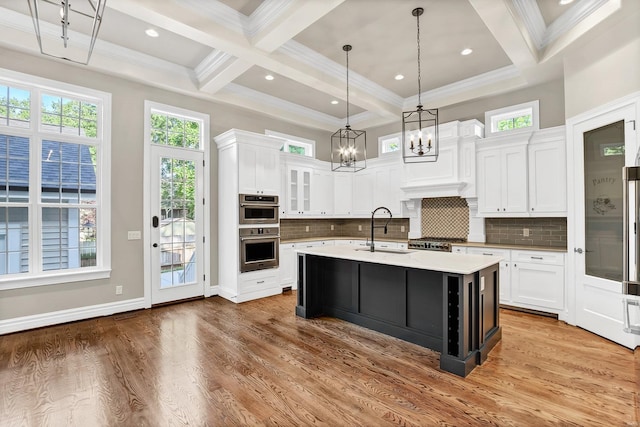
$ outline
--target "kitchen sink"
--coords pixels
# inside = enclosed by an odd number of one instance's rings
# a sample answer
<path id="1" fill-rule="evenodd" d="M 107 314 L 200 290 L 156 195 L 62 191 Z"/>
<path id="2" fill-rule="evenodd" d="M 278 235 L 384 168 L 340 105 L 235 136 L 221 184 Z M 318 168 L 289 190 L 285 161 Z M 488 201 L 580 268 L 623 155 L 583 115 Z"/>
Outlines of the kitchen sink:
<path id="1" fill-rule="evenodd" d="M 416 251 L 411 250 L 403 249 L 381 248 L 379 249 L 375 249 L 375 252 L 387 253 L 400 254 L 409 254 L 414 252 Z M 356 251 L 365 251 L 370 252 L 370 248 L 357 248 Z"/>

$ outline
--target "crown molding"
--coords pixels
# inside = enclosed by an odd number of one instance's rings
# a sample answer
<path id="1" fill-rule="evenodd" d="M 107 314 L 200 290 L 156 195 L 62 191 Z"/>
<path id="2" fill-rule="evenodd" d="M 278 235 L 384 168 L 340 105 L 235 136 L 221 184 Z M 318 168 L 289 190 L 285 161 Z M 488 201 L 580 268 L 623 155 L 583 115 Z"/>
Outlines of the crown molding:
<path id="1" fill-rule="evenodd" d="M 341 81 L 345 81 L 346 77 L 346 67 L 333 61 L 300 43 L 293 40 L 290 40 L 281 46 L 277 51 L 290 57 Z M 363 93 L 368 93 L 380 100 L 401 109 L 403 98 L 391 91 L 390 91 L 359 74 L 350 70 L 349 77 L 349 82 L 350 86 L 357 88 Z"/>
<path id="2" fill-rule="evenodd" d="M 438 100 L 481 88 L 485 86 L 501 82 L 510 79 L 521 77 L 520 71 L 515 65 L 510 65 L 491 71 L 444 86 L 424 92 L 420 95 L 426 108 L 433 107 L 438 107 Z M 413 108 L 418 104 L 418 94 L 405 99 L 403 103 L 403 109 L 405 110 Z M 424 102 L 426 98 L 429 102 Z"/>
<path id="3" fill-rule="evenodd" d="M 240 34 L 245 34 L 247 29 L 249 28 L 250 18 L 232 8 L 218 1 L 200 0 L 180 0 L 181 6 L 186 6 L 195 11 L 200 15 L 203 15 L 217 23 Z"/>
<path id="4" fill-rule="evenodd" d="M 196 66 L 194 70 L 196 77 L 200 83 L 208 79 L 219 70 L 223 68 L 228 61 L 234 58 L 232 55 L 214 48 L 213 51 Z"/>
<path id="5" fill-rule="evenodd" d="M 542 46 L 545 47 L 556 40 L 569 31 L 582 21 L 594 13 L 603 6 L 610 2 L 610 0 L 583 0 L 579 2 L 549 25 L 542 41 Z"/>
<path id="6" fill-rule="evenodd" d="M 543 42 L 547 29 L 544 19 L 536 2 L 529 0 L 512 0 L 515 9 L 519 15 L 533 42 L 539 51 L 543 46 Z"/>
<path id="7" fill-rule="evenodd" d="M 253 12 L 249 18 L 249 21 L 247 29 L 247 33 L 250 38 L 255 37 L 260 32 L 264 30 L 281 16 L 283 12 L 293 4 L 293 0 L 267 0 L 262 2 L 258 8 Z"/>

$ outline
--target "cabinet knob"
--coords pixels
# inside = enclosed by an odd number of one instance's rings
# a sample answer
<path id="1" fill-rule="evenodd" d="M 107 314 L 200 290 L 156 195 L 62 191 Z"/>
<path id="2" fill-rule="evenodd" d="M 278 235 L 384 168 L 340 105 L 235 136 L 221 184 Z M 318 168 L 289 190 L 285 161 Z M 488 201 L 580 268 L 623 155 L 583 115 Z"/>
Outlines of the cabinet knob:
<path id="1" fill-rule="evenodd" d="M 532 206 L 531 211 L 534 211 L 534 208 Z"/>
<path id="2" fill-rule="evenodd" d="M 506 211 L 506 208 L 503 208 L 503 211 Z"/>

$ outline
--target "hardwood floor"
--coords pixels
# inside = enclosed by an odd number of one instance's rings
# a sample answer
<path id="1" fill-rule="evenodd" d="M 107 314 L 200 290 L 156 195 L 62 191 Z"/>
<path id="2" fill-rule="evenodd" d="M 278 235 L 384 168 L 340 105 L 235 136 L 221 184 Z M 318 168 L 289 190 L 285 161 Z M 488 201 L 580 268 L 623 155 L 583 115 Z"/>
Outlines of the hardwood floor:
<path id="1" fill-rule="evenodd" d="M 19 333 L 0 337 L 0 426 L 124 426 L 225 425 L 430 426 L 434 425 L 559 426 L 640 426 L 640 350 L 634 352 L 553 319 L 502 309 L 503 340 L 489 355 L 488 360 L 465 379 L 439 371 L 438 353 L 332 318 L 305 320 L 294 316 L 295 293 L 236 305 L 218 297 Z"/>

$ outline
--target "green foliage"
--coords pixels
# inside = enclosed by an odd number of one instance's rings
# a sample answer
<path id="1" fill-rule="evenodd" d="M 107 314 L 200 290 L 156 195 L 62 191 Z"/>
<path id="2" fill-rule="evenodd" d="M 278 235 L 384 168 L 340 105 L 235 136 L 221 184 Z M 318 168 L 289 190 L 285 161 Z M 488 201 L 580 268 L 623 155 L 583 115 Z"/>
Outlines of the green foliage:
<path id="1" fill-rule="evenodd" d="M 0 86 L 0 118 L 5 118 L 25 122 L 30 122 L 30 92 L 25 90 L 4 86 Z"/>
<path id="2" fill-rule="evenodd" d="M 97 137 L 97 105 L 81 101 L 44 94 L 42 97 L 41 109 L 42 113 L 42 123 L 60 128 L 61 132 L 66 133 L 72 130 L 74 134 L 93 138 Z"/>
<path id="3" fill-rule="evenodd" d="M 289 145 L 288 148 L 289 148 L 289 152 L 295 154 L 305 155 L 305 148 L 303 147 L 293 145 Z"/>
<path id="4" fill-rule="evenodd" d="M 183 210 L 186 219 L 195 219 L 195 195 L 196 169 L 193 161 L 163 158 L 161 165 L 161 207 L 164 211 L 163 218 L 172 218 L 175 210 Z"/>
<path id="5" fill-rule="evenodd" d="M 530 114 L 527 115 L 506 119 L 499 121 L 497 127 L 498 131 L 503 131 L 507 130 L 518 129 L 532 126 L 532 118 Z"/>
<path id="6" fill-rule="evenodd" d="M 160 114 L 151 113 L 151 139 L 153 143 L 178 147 L 200 149 L 200 125 L 198 122 L 186 120 L 182 118 Z"/>
<path id="7" fill-rule="evenodd" d="M 625 147 L 624 143 L 619 145 L 609 145 L 604 147 L 603 150 L 603 155 L 606 156 L 611 156 L 624 155 L 625 151 Z"/>

